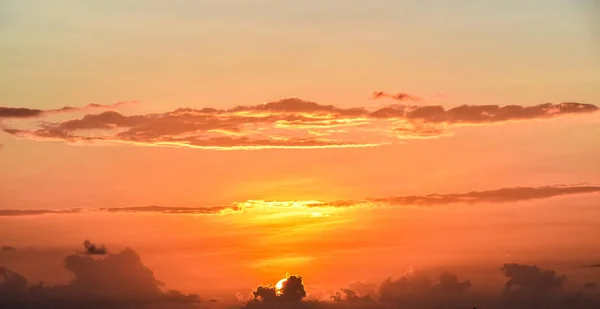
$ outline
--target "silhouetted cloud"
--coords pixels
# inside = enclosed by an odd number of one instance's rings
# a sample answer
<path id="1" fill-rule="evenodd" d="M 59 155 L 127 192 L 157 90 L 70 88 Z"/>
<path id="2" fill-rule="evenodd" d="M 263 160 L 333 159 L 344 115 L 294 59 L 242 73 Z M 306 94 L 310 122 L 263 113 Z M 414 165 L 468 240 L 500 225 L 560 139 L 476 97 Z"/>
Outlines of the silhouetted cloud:
<path id="1" fill-rule="evenodd" d="M 0 250 L 3 251 L 15 251 L 16 249 L 14 247 L 6 245 L 2 246 Z"/>
<path id="2" fill-rule="evenodd" d="M 42 110 L 36 109 L 22 108 L 0 107 L 0 118 L 22 118 L 37 117 L 41 116 L 44 111 Z"/>
<path id="3" fill-rule="evenodd" d="M 508 278 L 508 279 L 505 285 L 505 293 L 514 293 L 516 292 L 528 295 L 542 293 L 547 293 L 561 288 L 567 276 L 558 276 L 555 271 L 547 270 L 543 270 L 535 265 L 506 264 L 500 269 Z"/>
<path id="4" fill-rule="evenodd" d="M 88 254 L 97 255 L 103 255 L 107 254 L 107 250 L 104 245 L 102 245 L 98 246 L 92 243 L 88 240 L 85 240 L 84 243 L 85 252 Z"/>
<path id="5" fill-rule="evenodd" d="M 254 297 L 254 301 L 263 302 L 288 303 L 297 303 L 307 296 L 302 280 L 302 277 L 298 276 L 292 276 L 286 275 L 286 278 L 281 280 L 276 286 L 269 285 L 265 286 L 259 286 L 253 293 Z"/>
<path id="6" fill-rule="evenodd" d="M 596 308 L 600 303 L 600 298 L 592 292 L 592 288 L 588 283 L 588 294 L 567 292 L 560 290 L 565 276 L 559 276 L 552 270 L 542 270 L 536 266 L 532 266 L 516 264 L 505 264 L 501 272 L 508 277 L 509 292 L 500 293 L 489 291 L 471 291 L 472 284 L 468 281 L 459 280 L 457 275 L 447 272 L 442 273 L 436 280 L 432 280 L 423 272 L 410 270 L 397 279 L 388 278 L 381 283 L 376 296 L 368 293 L 362 293 L 350 288 L 343 288 L 331 296 L 329 301 L 310 299 L 304 299 L 298 302 L 276 302 L 275 290 L 272 286 L 260 287 L 256 291 L 261 295 L 267 295 L 268 301 L 260 301 L 252 300 L 247 302 L 244 309 L 297 308 L 309 309 L 314 308 L 346 308 L 381 309 L 404 308 L 423 309 L 446 308 L 481 308 L 502 309 L 506 308 L 521 309 L 539 308 L 552 309 L 566 309 L 570 308 L 589 309 Z M 517 292 L 525 292 L 525 298 Z M 557 292 L 551 295 L 548 291 Z"/>
<path id="7" fill-rule="evenodd" d="M 328 207 L 359 207 L 367 205 L 377 205 L 393 207 L 414 206 L 433 206 L 455 204 L 502 203 L 508 203 L 526 201 L 571 195 L 600 193 L 600 186 L 576 186 L 556 185 L 558 186 L 526 187 L 505 188 L 501 189 L 454 194 L 437 194 L 410 196 L 401 196 L 382 198 L 374 198 L 362 200 L 343 200 L 327 202 L 311 201 L 299 204 L 294 202 L 254 201 L 239 202 L 226 206 L 182 207 L 149 206 L 88 209 L 44 210 L 0 210 L 0 216 L 22 216 L 52 214 L 68 214 L 88 212 L 111 212 L 115 213 L 126 212 L 178 214 L 216 215 L 233 214 L 254 209 L 259 210 L 263 207 L 272 208 L 281 208 L 298 207 L 305 208 Z"/>
<path id="8" fill-rule="evenodd" d="M 593 113 L 599 108 L 591 104 L 577 103 L 543 104 L 532 106 L 465 105 L 447 109 L 441 106 L 388 105 L 377 109 L 361 107 L 345 108 L 321 104 L 296 98 L 288 98 L 259 105 L 240 106 L 229 109 L 204 108 L 200 109 L 180 108 L 169 112 L 127 116 L 115 111 L 108 111 L 62 122 L 46 122 L 25 128 L 4 126 L 3 131 L 14 136 L 36 140 L 56 140 L 74 143 L 84 142 L 91 143 L 105 142 L 155 146 L 229 150 L 241 149 L 294 148 L 328 148 L 369 147 L 393 143 L 401 139 L 438 137 L 448 135 L 447 131 L 453 126 L 468 124 L 489 124 L 551 118 L 569 114 Z M 4 114 L 22 118 L 37 117 L 45 113 L 73 110 L 69 108 L 47 111 L 6 108 Z M 417 97 L 402 93 L 394 95 L 377 92 L 374 97 L 388 96 L 400 100 L 417 100 Z"/>
<path id="9" fill-rule="evenodd" d="M 11 295 L 19 294 L 24 292 L 27 290 L 28 282 L 24 277 L 13 271 L 12 271 L 5 267 L 0 266 L 0 299 L 8 297 Z"/>
<path id="10" fill-rule="evenodd" d="M 27 280 L 22 276 L 3 267 L 0 267 L 0 307 L 14 309 L 29 308 L 137 308 L 141 305 L 146 305 L 166 303 L 196 303 L 200 301 L 197 295 L 187 295 L 175 290 L 165 292 L 161 290 L 162 283 L 155 279 L 153 272 L 142 263 L 139 255 L 129 247 L 121 252 L 108 255 L 102 258 L 95 258 L 84 255 L 70 255 L 65 258 L 64 265 L 75 277 L 68 285 L 48 286 L 42 283 L 29 286 Z"/>

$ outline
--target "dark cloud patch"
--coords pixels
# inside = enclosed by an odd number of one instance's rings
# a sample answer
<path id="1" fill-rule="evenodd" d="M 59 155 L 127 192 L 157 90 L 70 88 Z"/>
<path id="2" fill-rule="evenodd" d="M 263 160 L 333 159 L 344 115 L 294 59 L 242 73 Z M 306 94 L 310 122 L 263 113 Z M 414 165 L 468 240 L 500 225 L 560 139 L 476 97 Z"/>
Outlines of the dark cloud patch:
<path id="1" fill-rule="evenodd" d="M 489 105 L 475 106 L 465 105 L 446 110 L 440 107 L 427 107 L 415 109 L 407 114 L 407 119 L 418 119 L 427 122 L 441 122 L 453 124 L 471 124 L 501 122 L 515 120 L 523 120 L 543 118 L 549 118 L 567 114 L 590 113 L 598 110 L 597 106 L 589 104 L 567 102 L 558 104 L 549 103 L 531 106 L 525 106 L 509 105 L 505 106 Z"/>
<path id="2" fill-rule="evenodd" d="M 418 97 L 404 93 L 400 93 L 392 94 L 380 91 L 374 91 L 372 95 L 372 99 L 388 98 L 401 101 L 419 101 L 422 100 Z"/>
<path id="3" fill-rule="evenodd" d="M 95 255 L 103 255 L 107 254 L 107 250 L 105 246 L 103 245 L 97 246 L 97 245 L 90 242 L 89 240 L 85 240 L 84 243 L 85 252 L 88 254 Z"/>
<path id="4" fill-rule="evenodd" d="M 499 292 L 491 292 L 473 291 L 471 282 L 467 280 L 459 280 L 459 276 L 445 271 L 433 281 L 423 272 L 410 270 L 398 279 L 387 278 L 380 285 L 376 296 L 358 292 L 350 288 L 343 288 L 332 295 L 330 301 L 304 299 L 298 302 L 249 301 L 244 308 L 248 309 L 293 308 L 348 308 L 381 309 L 404 308 L 423 309 L 452 308 L 529 309 L 534 308 L 557 309 L 593 309 L 600 305 L 600 295 L 594 294 L 592 285 L 587 284 L 587 293 L 563 291 L 562 283 L 566 279 L 550 270 L 543 270 L 536 266 L 513 264 L 505 264 L 501 271 L 508 279 L 507 285 L 511 285 L 509 291 Z M 272 298 L 275 290 L 267 286 L 265 291 L 269 291 Z M 366 288 L 359 284 L 359 288 Z"/>
<path id="5" fill-rule="evenodd" d="M 403 205 L 416 205 L 427 206 L 460 203 L 472 204 L 477 203 L 500 203 L 515 202 L 539 199 L 543 199 L 566 195 L 583 194 L 596 193 L 600 192 L 600 186 L 545 186 L 541 187 L 520 187 L 483 191 L 476 191 L 459 194 L 436 194 L 421 196 L 407 196 L 378 199 L 372 199 L 369 201 Z"/>
<path id="6" fill-rule="evenodd" d="M 277 285 L 273 286 L 272 285 L 260 286 L 253 292 L 254 298 L 254 302 L 283 303 L 298 303 L 307 296 L 307 294 L 303 284 L 301 276 L 291 276 L 287 275 L 284 281 L 281 282 L 281 286 Z"/>
<path id="7" fill-rule="evenodd" d="M 586 267 L 591 268 L 600 268 L 600 263 L 596 264 L 591 264 L 586 266 Z"/>
<path id="8" fill-rule="evenodd" d="M 38 117 L 42 115 L 44 111 L 38 109 L 20 108 L 4 107 L 0 107 L 0 118 L 23 118 Z"/>
<path id="9" fill-rule="evenodd" d="M 11 295 L 18 295 L 26 291 L 28 286 L 28 281 L 24 277 L 17 273 L 5 267 L 0 266 L 0 299 L 9 297 Z"/>
<path id="10" fill-rule="evenodd" d="M 14 247 L 6 245 L 5 245 L 1 247 L 0 251 L 15 251 L 16 249 Z"/>
<path id="11" fill-rule="evenodd" d="M 296 98 L 288 98 L 258 105 L 240 106 L 230 109 L 201 108 L 180 108 L 169 112 L 127 116 L 115 111 L 108 111 L 62 122 L 35 124 L 34 128 L 3 127 L 4 132 L 19 137 L 37 140 L 59 140 L 73 143 L 80 142 L 111 142 L 160 146 L 227 150 L 240 149 L 369 147 L 392 143 L 400 139 L 444 136 L 449 128 L 456 125 L 471 124 L 483 125 L 513 121 L 520 121 L 551 118 L 568 114 L 592 113 L 598 110 L 596 105 L 570 102 L 555 104 L 549 103 L 532 106 L 465 105 L 447 109 L 441 106 L 417 106 L 401 104 L 388 105 L 377 109 L 361 107 L 347 108 L 321 104 Z M 11 109 L 4 113 L 32 117 L 47 113 L 70 111 L 80 109 L 67 107 L 62 109 L 47 111 L 26 110 L 18 111 Z M 419 101 L 417 97 L 403 93 L 392 95 L 376 91 L 375 97 L 388 97 L 402 101 Z M 89 108 L 108 107 L 103 105 L 88 105 Z M 315 138 L 315 132 L 319 136 L 328 138 Z M 335 127 L 337 132 L 333 133 L 330 129 Z"/>
<path id="12" fill-rule="evenodd" d="M 64 265 L 75 277 L 68 285 L 48 286 L 42 283 L 29 286 L 26 279 L 20 275 L 0 266 L 0 297 L 0 307 L 17 309 L 26 308 L 136 308 L 149 305 L 188 304 L 198 303 L 201 299 L 196 295 L 187 295 L 175 290 L 165 292 L 161 289 L 162 283 L 155 278 L 153 272 L 143 264 L 139 255 L 128 247 L 121 252 L 99 258 L 86 255 L 70 255 L 65 258 Z"/>
<path id="13" fill-rule="evenodd" d="M 548 270 L 544 270 L 535 265 L 506 264 L 500 269 L 508 279 L 505 285 L 504 293 L 517 293 L 525 295 L 544 294 L 560 289 L 566 279 L 566 276 L 558 276 L 555 271 Z"/>

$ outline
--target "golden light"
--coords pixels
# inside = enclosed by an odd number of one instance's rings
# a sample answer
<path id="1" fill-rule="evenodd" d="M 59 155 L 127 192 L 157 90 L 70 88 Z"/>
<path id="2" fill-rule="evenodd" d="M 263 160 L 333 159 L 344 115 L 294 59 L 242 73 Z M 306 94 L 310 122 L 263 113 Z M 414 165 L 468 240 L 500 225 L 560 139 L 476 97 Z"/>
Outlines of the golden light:
<path id="1" fill-rule="evenodd" d="M 289 277 L 289 273 L 286 273 L 286 278 L 282 279 L 277 282 L 275 286 L 276 290 L 276 295 L 279 296 L 282 294 L 282 290 L 284 282 L 286 282 Z"/>

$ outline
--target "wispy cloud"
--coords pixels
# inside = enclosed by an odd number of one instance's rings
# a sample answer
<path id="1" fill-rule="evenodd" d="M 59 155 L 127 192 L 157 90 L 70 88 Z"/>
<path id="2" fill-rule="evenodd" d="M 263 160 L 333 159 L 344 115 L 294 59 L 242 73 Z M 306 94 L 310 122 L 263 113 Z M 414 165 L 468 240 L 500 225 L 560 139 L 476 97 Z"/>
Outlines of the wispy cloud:
<path id="1" fill-rule="evenodd" d="M 453 204 L 510 203 L 550 198 L 560 196 L 600 193 L 600 186 L 544 186 L 542 187 L 520 187 L 452 194 L 438 194 L 407 196 L 397 196 L 382 198 L 374 198 L 358 200 L 320 201 L 315 200 L 301 201 L 276 201 L 254 200 L 238 202 L 223 206 L 184 207 L 150 206 L 85 209 L 80 208 L 61 210 L 0 210 L 0 217 L 15 216 L 25 216 L 51 214 L 68 214 L 92 212 L 133 213 L 183 214 L 194 215 L 221 215 L 234 214 L 249 211 L 305 210 L 304 214 L 314 217 L 326 216 L 314 209 L 321 208 L 364 207 L 372 206 L 391 207 L 417 206 L 422 207 L 449 205 Z"/>
<path id="2" fill-rule="evenodd" d="M 372 95 L 372 99 L 388 98 L 401 101 L 421 101 L 421 98 L 405 93 L 401 93 L 403 92 L 392 94 L 380 91 L 374 91 Z"/>
<path id="3" fill-rule="evenodd" d="M 346 108 L 320 104 L 295 98 L 287 98 L 279 101 L 249 106 L 240 106 L 230 109 L 204 108 L 200 109 L 180 108 L 170 112 L 136 115 L 124 115 L 116 111 L 108 111 L 61 122 L 44 122 L 31 124 L 27 127 L 3 126 L 3 131 L 16 137 L 38 140 L 57 140 L 72 143 L 124 143 L 149 146 L 184 147 L 221 150 L 287 148 L 330 148 L 369 147 L 393 143 L 403 139 L 438 137 L 448 135 L 453 126 L 469 124 L 484 125 L 495 124 L 511 121 L 522 121 L 553 118 L 564 115 L 597 112 L 598 107 L 590 104 L 576 103 L 545 104 L 530 106 L 465 105 L 447 109 L 441 106 L 421 105 L 388 105 L 375 109 L 362 107 Z M 4 117 L 40 117 L 49 113 L 72 111 L 82 108 L 66 108 L 45 111 L 24 109 L 3 108 Z M 404 94 L 397 94 L 396 98 L 400 100 L 415 98 Z M 84 108 L 109 107 L 104 105 L 89 105 Z"/>
<path id="4" fill-rule="evenodd" d="M 0 107 L 0 118 L 33 118 L 45 116 L 50 114 L 83 111 L 94 109 L 111 109 L 119 107 L 123 105 L 133 103 L 134 101 L 129 102 L 118 102 L 114 104 L 108 104 L 108 105 L 92 103 L 87 105 L 83 107 L 76 107 L 66 106 L 61 108 L 55 109 L 46 110 L 26 108 L 18 107 L 20 108 L 10 107 Z"/>

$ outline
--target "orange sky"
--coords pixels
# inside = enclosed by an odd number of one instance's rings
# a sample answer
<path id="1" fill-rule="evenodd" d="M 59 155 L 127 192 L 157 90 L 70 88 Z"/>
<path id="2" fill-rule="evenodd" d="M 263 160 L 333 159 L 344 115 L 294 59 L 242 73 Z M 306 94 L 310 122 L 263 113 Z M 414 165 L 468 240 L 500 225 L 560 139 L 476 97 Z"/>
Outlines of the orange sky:
<path id="1" fill-rule="evenodd" d="M 254 285 L 278 281 L 286 272 L 302 274 L 314 289 L 333 289 L 354 280 L 379 282 L 388 276 L 399 276 L 409 268 L 450 268 L 467 272 L 475 283 L 503 280 L 495 271 L 504 262 L 540 263 L 573 273 L 578 266 L 600 261 L 600 207 L 600 80 L 596 42 L 590 37 L 588 16 L 566 3 L 534 1 L 522 8 L 510 1 L 493 9 L 473 3 L 460 10 L 441 1 L 415 5 L 378 1 L 348 6 L 337 0 L 299 4 L 295 11 L 267 1 L 254 5 L 240 0 L 217 4 L 166 4 L 153 0 L 142 6 L 121 7 L 116 0 L 96 5 L 74 1 L 59 9 L 49 4 L 32 5 L 26 1 L 8 1 L 0 43 L 0 180 L 0 244 L 33 249 L 49 268 L 36 268 L 36 258 L 13 261 L 15 268 L 29 277 L 58 282 L 66 279 L 61 259 L 88 238 L 102 243 L 115 252 L 130 245 L 167 286 L 192 292 L 217 294 L 250 290 Z M 591 274 L 575 273 L 585 281 Z"/>

